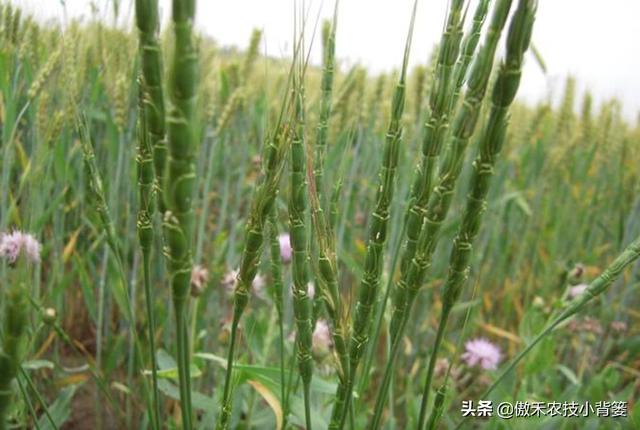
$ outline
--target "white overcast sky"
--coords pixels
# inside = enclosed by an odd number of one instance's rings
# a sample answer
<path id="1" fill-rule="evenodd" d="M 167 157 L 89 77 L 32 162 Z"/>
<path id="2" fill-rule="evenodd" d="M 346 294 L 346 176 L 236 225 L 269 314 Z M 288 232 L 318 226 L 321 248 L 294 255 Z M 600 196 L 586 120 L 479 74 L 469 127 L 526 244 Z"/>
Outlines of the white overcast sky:
<path id="1" fill-rule="evenodd" d="M 533 102 L 547 97 L 551 91 L 557 97 L 561 91 L 566 75 L 570 73 L 577 77 L 580 92 L 589 87 L 599 101 L 612 97 L 622 99 L 627 117 L 634 119 L 640 108 L 640 0 L 539 0 L 537 19 L 532 39 L 544 57 L 548 70 L 546 77 L 529 55 L 525 68 L 520 93 L 524 99 Z M 336 53 L 343 64 L 361 63 L 374 72 L 391 70 L 399 66 L 413 0 L 340 0 Z M 291 49 L 294 0 L 197 0 L 197 24 L 199 29 L 211 35 L 221 44 L 246 47 L 253 27 L 264 29 L 265 41 L 263 47 L 270 55 L 287 56 Z M 410 60 L 414 64 L 425 63 L 434 44 L 438 41 L 447 7 L 447 0 L 420 0 Z M 38 17 L 63 19 L 62 0 L 13 0 L 14 4 L 21 5 Z M 112 20 L 112 0 L 65 0 L 67 16 L 89 16 L 91 3 L 97 4 L 106 20 Z M 330 17 L 333 10 L 333 0 L 306 0 L 306 5 L 311 8 L 310 20 L 314 22 L 319 10 L 321 17 Z M 121 23 L 131 18 L 133 13 L 132 0 L 121 0 Z M 170 0 L 159 0 L 165 24 L 170 10 Z M 317 38 L 312 60 L 318 63 L 320 46 Z M 472 0 L 469 16 L 473 11 L 476 1 Z"/>

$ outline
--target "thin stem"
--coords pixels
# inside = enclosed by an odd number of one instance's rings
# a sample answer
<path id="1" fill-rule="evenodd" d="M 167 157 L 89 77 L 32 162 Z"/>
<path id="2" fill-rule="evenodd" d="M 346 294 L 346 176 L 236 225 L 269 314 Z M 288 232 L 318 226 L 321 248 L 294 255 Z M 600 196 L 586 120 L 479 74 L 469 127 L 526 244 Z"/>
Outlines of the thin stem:
<path id="1" fill-rule="evenodd" d="M 375 430 L 380 427 L 382 414 L 386 400 L 386 394 L 391 381 L 394 369 L 393 364 L 398 353 L 401 340 L 401 336 L 396 336 L 393 341 L 385 370 L 376 401 L 374 411 L 374 415 L 371 422 L 370 429 Z M 403 331 L 407 325 L 408 318 L 404 318 L 400 323 L 398 329 Z"/>
<path id="2" fill-rule="evenodd" d="M 20 391 L 24 399 L 30 414 L 33 418 L 33 421 L 36 428 L 38 430 L 41 428 L 38 422 L 37 416 L 30 398 L 29 397 L 22 382 L 19 378 L 16 378 Z M 53 428 L 57 430 L 57 425 L 56 427 L 54 422 Z M 0 424 L 0 428 L 2 428 L 1 426 Z"/>
<path id="3" fill-rule="evenodd" d="M 47 419 L 53 428 L 56 429 L 58 428 L 55 422 L 52 417 L 47 405 L 42 397 L 36 388 L 27 372 L 26 372 L 21 365 L 19 368 L 21 374 L 27 383 L 29 387 L 35 395 L 37 400 L 40 404 Z M 31 408 L 31 403 L 29 400 L 29 404 Z M 24 392 L 24 393 L 26 397 L 26 392 Z M 36 418 L 35 414 L 33 418 Z"/>
<path id="4" fill-rule="evenodd" d="M 446 323 L 450 312 L 449 308 L 443 310 L 438 327 L 437 332 L 429 362 L 428 368 L 422 395 L 421 405 L 417 429 L 423 429 L 425 422 L 429 396 L 437 355 L 442 341 L 446 326 Z"/>
<path id="5" fill-rule="evenodd" d="M 154 302 L 150 278 L 150 256 L 148 252 L 143 252 L 143 265 L 144 287 L 145 299 L 148 323 L 148 330 L 151 367 L 152 385 L 152 397 L 154 422 L 155 428 L 160 428 L 160 410 L 158 384 L 156 352 L 155 343 L 155 334 L 156 330 L 155 317 L 153 306 Z"/>
<path id="6" fill-rule="evenodd" d="M 189 358 L 187 316 L 185 311 L 186 306 L 184 301 L 175 300 L 174 306 L 176 321 L 177 362 L 179 375 L 182 421 L 184 429 L 188 430 L 192 428 L 191 419 L 191 406 L 190 399 L 191 395 L 190 382 L 190 362 Z"/>
<path id="7" fill-rule="evenodd" d="M 222 430 L 227 428 L 231 412 L 231 383 L 232 371 L 235 349 L 236 344 L 238 323 L 239 319 L 234 318 L 231 329 L 230 342 L 227 359 L 227 365 L 226 370 L 222 405 L 216 429 Z"/>

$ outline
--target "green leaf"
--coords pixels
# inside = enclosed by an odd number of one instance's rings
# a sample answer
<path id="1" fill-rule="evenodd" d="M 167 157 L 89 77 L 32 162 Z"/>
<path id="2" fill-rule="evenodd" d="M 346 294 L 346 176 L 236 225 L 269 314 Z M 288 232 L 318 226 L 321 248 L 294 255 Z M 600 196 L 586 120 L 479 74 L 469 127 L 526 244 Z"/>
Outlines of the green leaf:
<path id="1" fill-rule="evenodd" d="M 192 405 L 196 408 L 202 410 L 209 410 L 216 407 L 216 403 L 214 399 L 196 391 L 191 391 Z M 158 387 L 160 391 L 170 398 L 176 401 L 180 402 L 180 394 L 177 386 L 168 380 L 164 379 L 160 379 L 158 382 Z"/>
<path id="2" fill-rule="evenodd" d="M 71 401 L 79 385 L 71 385 L 62 389 L 59 394 L 57 399 L 49 406 L 48 411 L 57 428 L 61 427 L 68 419 L 71 413 Z M 37 427 L 42 430 L 54 430 L 47 416 L 43 414 L 38 420 L 38 424 Z"/>
<path id="3" fill-rule="evenodd" d="M 173 379 L 177 380 L 179 378 L 177 366 L 176 362 L 172 356 L 164 349 L 158 349 L 156 353 L 158 365 L 159 369 L 157 373 L 158 378 L 169 379 Z M 190 374 L 192 379 L 202 376 L 202 371 L 194 363 L 190 363 Z M 145 369 L 143 372 L 144 375 L 150 376 L 152 372 L 150 369 Z"/>
<path id="4" fill-rule="evenodd" d="M 581 385 L 581 383 L 577 375 L 572 370 L 565 366 L 561 364 L 559 364 L 555 366 L 569 381 L 575 385 Z"/>
<path id="5" fill-rule="evenodd" d="M 455 313 L 467 310 L 468 309 L 472 308 L 480 304 L 481 303 L 481 299 L 476 299 L 468 301 L 457 303 L 453 306 L 452 311 L 452 313 Z"/>
<path id="6" fill-rule="evenodd" d="M 179 376 L 177 367 L 170 368 L 164 369 L 157 371 L 157 377 L 165 379 L 173 379 L 178 380 Z M 190 375 L 192 379 L 202 376 L 202 372 L 195 364 L 191 363 L 190 366 Z M 143 372 L 144 375 L 149 376 L 152 374 L 151 370 L 145 369 Z"/>
<path id="7" fill-rule="evenodd" d="M 249 365 L 234 363 L 234 369 L 239 383 L 243 383 L 249 380 L 259 380 L 260 382 L 273 384 L 277 387 L 280 387 L 280 368 L 253 365 Z M 338 385 L 318 377 L 314 376 L 311 383 L 311 390 L 317 393 L 328 394 L 334 395 Z M 210 353 L 194 353 L 193 356 L 199 358 L 213 362 L 226 369 L 226 359 Z M 289 371 L 285 371 L 285 381 L 290 379 Z M 280 389 L 275 391 L 279 393 Z"/>
<path id="8" fill-rule="evenodd" d="M 22 364 L 22 368 L 26 370 L 38 370 L 43 368 L 52 369 L 55 367 L 54 363 L 50 361 L 46 360 L 31 360 L 23 363 Z"/>

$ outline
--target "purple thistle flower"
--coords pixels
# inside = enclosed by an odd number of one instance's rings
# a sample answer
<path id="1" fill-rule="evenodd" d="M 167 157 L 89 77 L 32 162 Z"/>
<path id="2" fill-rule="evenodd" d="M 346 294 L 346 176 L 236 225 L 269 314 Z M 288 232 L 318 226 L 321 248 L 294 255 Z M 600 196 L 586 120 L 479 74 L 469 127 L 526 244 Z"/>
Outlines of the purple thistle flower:
<path id="1" fill-rule="evenodd" d="M 0 233 L 0 257 L 6 259 L 8 263 L 14 265 L 22 252 L 28 260 L 33 263 L 38 263 L 40 260 L 40 254 L 41 246 L 37 239 L 32 235 L 18 231 L 14 231 L 8 234 L 4 233 Z"/>
<path id="2" fill-rule="evenodd" d="M 588 284 L 583 283 L 574 286 L 569 289 L 569 296 L 571 299 L 575 298 L 580 295 L 588 288 Z"/>
<path id="3" fill-rule="evenodd" d="M 191 276 L 191 294 L 193 297 L 197 297 L 201 295 L 205 288 L 209 277 L 209 273 L 207 269 L 201 265 L 194 265 L 192 269 Z"/>
<path id="4" fill-rule="evenodd" d="M 224 274 L 220 282 L 226 293 L 229 297 L 233 296 L 238 283 L 239 269 L 233 269 Z M 257 296 L 261 298 L 265 298 L 264 292 L 266 285 L 266 277 L 262 274 L 258 272 L 255 276 L 252 282 L 252 292 Z"/>
<path id="5" fill-rule="evenodd" d="M 239 269 L 233 269 L 224 274 L 221 280 L 221 285 L 229 296 L 233 295 L 235 288 L 237 284 L 237 278 L 239 273 Z"/>
<path id="6" fill-rule="evenodd" d="M 501 360 L 502 356 L 501 352 L 498 346 L 483 338 L 476 338 L 465 343 L 465 353 L 463 353 L 461 357 L 470 367 L 477 366 L 487 370 L 495 370 Z"/>
<path id="7" fill-rule="evenodd" d="M 280 252 L 281 258 L 284 263 L 289 263 L 292 258 L 292 249 L 290 241 L 290 237 L 288 233 L 284 233 L 279 235 L 278 239 L 280 248 Z"/>
<path id="8" fill-rule="evenodd" d="M 332 346 L 332 342 L 331 333 L 328 323 L 323 319 L 317 319 L 314 330 L 312 336 L 312 352 L 316 358 L 322 358 L 329 354 Z"/>

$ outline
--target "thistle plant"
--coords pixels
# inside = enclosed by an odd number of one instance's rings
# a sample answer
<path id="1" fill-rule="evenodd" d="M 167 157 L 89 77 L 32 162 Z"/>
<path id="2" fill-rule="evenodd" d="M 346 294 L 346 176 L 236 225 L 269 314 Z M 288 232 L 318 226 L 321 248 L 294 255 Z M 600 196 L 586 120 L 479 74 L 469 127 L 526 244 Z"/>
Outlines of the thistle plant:
<path id="1" fill-rule="evenodd" d="M 590 283 L 584 292 L 569 302 L 566 307 L 559 312 L 509 363 L 479 398 L 487 398 L 489 395 L 538 343 L 548 336 L 564 322 L 580 312 L 592 301 L 608 289 L 611 284 L 617 279 L 626 268 L 640 258 L 640 237 L 636 237 L 614 260 L 603 272 Z M 456 429 L 460 428 L 465 421 L 464 419 L 456 426 Z"/>
<path id="2" fill-rule="evenodd" d="M 0 258 L 8 267 L 8 279 L 0 293 L 4 294 L 5 309 L 2 318 L 2 341 L 0 351 L 0 430 L 8 428 L 5 415 L 10 405 L 13 394 L 12 384 L 17 375 L 21 365 L 26 346 L 26 337 L 28 322 L 28 306 L 27 299 L 29 292 L 26 284 L 31 274 L 31 267 L 39 263 L 41 245 L 34 236 L 17 231 L 8 234 L 0 233 Z"/>
<path id="3" fill-rule="evenodd" d="M 393 297 L 393 310 L 390 330 L 392 343 L 389 358 L 385 367 L 385 374 L 378 393 L 372 427 L 378 429 L 401 338 L 410 316 L 410 312 L 432 258 L 439 235 L 440 228 L 448 212 L 453 196 L 453 191 L 462 167 L 466 147 L 475 129 L 493 65 L 496 48 L 511 5 L 511 0 L 501 0 L 496 3 L 492 20 L 485 38 L 484 44 L 480 49 L 473 65 L 463 103 L 454 121 L 450 141 L 441 164 L 437 184 L 430 195 L 424 216 L 423 226 L 416 244 L 415 256 L 407 262 Z M 413 227 L 408 223 L 408 231 Z"/>
<path id="4" fill-rule="evenodd" d="M 523 58 L 529 44 L 537 5 L 535 0 L 520 0 L 511 22 L 506 41 L 506 58 L 500 67 L 493 91 L 491 102 L 491 109 L 488 120 L 480 140 L 478 154 L 473 164 L 473 171 L 470 181 L 468 198 L 460 226 L 453 243 L 450 259 L 448 276 L 443 287 L 443 303 L 441 316 L 429 362 L 422 398 L 418 428 L 424 428 L 434 368 L 448 318 L 459 297 L 470 270 L 470 261 L 473 243 L 478 233 L 487 204 L 487 197 L 496 161 L 504 143 L 509 109 L 515 98 L 519 85 L 522 69 Z"/>
<path id="5" fill-rule="evenodd" d="M 350 366 L 346 381 L 341 380 L 338 386 L 329 429 L 339 429 L 343 427 L 349 406 L 356 373 L 361 358 L 367 347 L 371 323 L 371 312 L 377 299 L 384 258 L 384 247 L 387 237 L 387 226 L 390 216 L 390 208 L 393 198 L 395 183 L 395 177 L 402 135 L 401 120 L 405 104 L 406 78 L 417 5 L 415 0 L 413 7 L 408 33 L 405 45 L 401 73 L 393 95 L 392 109 L 383 149 L 382 165 L 380 169 L 375 208 L 372 214 L 368 235 L 368 240 L 364 270 L 358 294 L 352 331 L 349 343 L 349 354 Z"/>
<path id="6" fill-rule="evenodd" d="M 174 54 L 171 65 L 169 81 L 170 106 L 167 119 L 168 131 L 168 175 L 164 191 L 167 207 L 163 220 L 164 230 L 165 248 L 172 291 L 176 325 L 177 356 L 183 429 L 192 429 L 188 319 L 188 304 L 192 266 L 192 254 L 193 214 L 192 201 L 195 178 L 194 147 L 196 98 L 198 59 L 192 27 L 195 16 L 195 0 L 174 0 L 172 14 L 174 37 Z"/>

